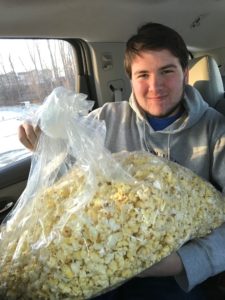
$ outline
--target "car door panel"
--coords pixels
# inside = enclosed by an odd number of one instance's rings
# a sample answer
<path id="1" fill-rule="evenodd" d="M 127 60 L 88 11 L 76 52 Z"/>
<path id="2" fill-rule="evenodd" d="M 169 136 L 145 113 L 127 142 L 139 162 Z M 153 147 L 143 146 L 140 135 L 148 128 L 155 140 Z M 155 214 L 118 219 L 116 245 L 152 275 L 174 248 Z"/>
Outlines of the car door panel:
<path id="1" fill-rule="evenodd" d="M 30 158 L 26 158 L 2 169 L 0 171 L 0 221 L 1 223 L 6 216 L 11 210 L 19 198 L 26 186 L 27 180 L 29 174 L 30 166 Z"/>

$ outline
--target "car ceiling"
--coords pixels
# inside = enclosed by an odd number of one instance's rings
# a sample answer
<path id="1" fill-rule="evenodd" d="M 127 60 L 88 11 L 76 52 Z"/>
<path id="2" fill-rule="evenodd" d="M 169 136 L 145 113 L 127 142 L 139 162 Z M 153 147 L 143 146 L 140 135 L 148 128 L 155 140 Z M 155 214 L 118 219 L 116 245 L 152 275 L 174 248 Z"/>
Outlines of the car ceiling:
<path id="1" fill-rule="evenodd" d="M 172 27 L 178 31 L 184 38 L 190 49 L 203 50 L 221 48 L 225 46 L 225 37 L 224 33 L 225 23 L 225 0 L 115 0 L 8 0 L 0 0 L 0 36 L 5 37 L 47 37 L 80 38 L 92 42 L 123 42 L 136 31 L 136 28 L 142 24 L 150 21 L 163 23 Z"/>

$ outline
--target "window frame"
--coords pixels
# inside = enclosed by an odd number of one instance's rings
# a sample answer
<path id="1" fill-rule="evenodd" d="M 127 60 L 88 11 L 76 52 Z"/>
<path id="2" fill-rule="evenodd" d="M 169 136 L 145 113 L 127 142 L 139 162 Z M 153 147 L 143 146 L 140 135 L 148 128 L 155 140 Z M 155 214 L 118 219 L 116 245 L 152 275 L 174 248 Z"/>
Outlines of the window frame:
<path id="1" fill-rule="evenodd" d="M 29 157 L 11 163 L 1 168 L 0 169 L 0 206 L 3 203 L 12 201 L 15 204 L 19 198 L 22 192 L 26 185 L 30 170 L 32 156 L 27 156 Z M 70 43 L 74 50 L 76 57 L 78 65 L 77 66 L 77 84 L 76 88 L 78 93 L 83 93 L 87 94 L 89 98 L 95 101 L 95 107 L 98 107 L 96 96 L 96 92 L 94 84 L 91 59 L 89 48 L 87 43 L 80 39 L 66 39 L 54 38 L 54 40 L 58 39 L 63 40 Z M 8 214 L 8 210 L 4 214 L 0 214 L 0 223 L 4 218 L 4 216 Z M 49 38 L 50 40 L 53 38 Z"/>

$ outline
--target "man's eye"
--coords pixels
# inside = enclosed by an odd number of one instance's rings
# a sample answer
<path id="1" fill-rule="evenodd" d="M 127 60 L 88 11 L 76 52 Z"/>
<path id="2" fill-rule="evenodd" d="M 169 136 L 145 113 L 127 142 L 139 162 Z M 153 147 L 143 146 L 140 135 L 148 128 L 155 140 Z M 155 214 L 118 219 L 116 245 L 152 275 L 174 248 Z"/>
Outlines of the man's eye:
<path id="1" fill-rule="evenodd" d="M 168 70 L 164 70 L 163 69 L 162 74 L 166 74 L 173 73 L 173 70 L 171 69 L 166 69 Z"/>
<path id="2" fill-rule="evenodd" d="M 140 74 L 139 73 L 138 78 L 148 78 L 148 74 Z"/>

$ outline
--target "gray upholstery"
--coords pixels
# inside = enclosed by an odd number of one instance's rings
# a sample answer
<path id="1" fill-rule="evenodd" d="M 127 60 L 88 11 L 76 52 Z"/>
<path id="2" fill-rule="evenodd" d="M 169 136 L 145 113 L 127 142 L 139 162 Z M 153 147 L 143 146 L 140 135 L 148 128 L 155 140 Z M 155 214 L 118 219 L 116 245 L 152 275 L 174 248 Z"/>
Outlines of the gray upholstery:
<path id="1" fill-rule="evenodd" d="M 224 88 L 222 78 L 217 64 L 215 60 L 210 55 L 206 55 L 197 58 L 193 58 L 189 63 L 189 84 L 195 87 L 199 91 L 206 102 L 220 112 L 225 115 L 225 105 Z"/>

